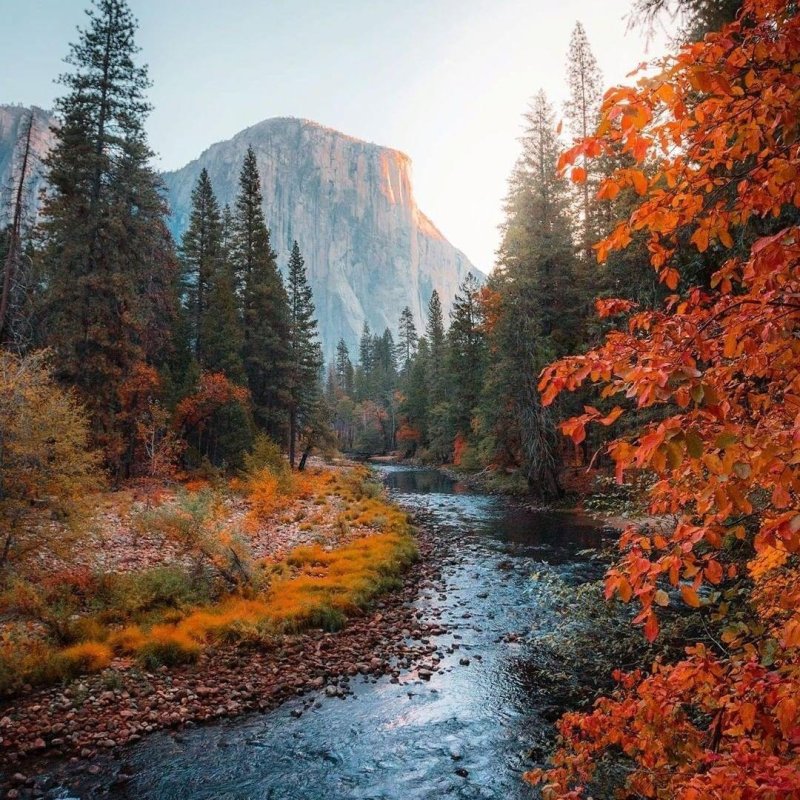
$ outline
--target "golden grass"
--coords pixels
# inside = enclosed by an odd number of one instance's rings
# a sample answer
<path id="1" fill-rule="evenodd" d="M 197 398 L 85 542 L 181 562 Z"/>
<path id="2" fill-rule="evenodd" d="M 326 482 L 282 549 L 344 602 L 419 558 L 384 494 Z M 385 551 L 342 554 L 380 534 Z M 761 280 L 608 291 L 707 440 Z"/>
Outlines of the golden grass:
<path id="1" fill-rule="evenodd" d="M 87 641 L 72 646 L 62 650 L 60 654 L 68 666 L 72 670 L 84 672 L 94 672 L 102 670 L 110 664 L 113 655 L 110 647 L 104 643 L 93 641 Z"/>
<path id="2" fill-rule="evenodd" d="M 135 652 L 143 646 L 146 641 L 146 637 L 140 627 L 135 625 L 129 625 L 118 631 L 113 632 L 109 637 L 107 641 L 109 645 L 115 652 L 124 653 L 128 653 Z"/>
<path id="3" fill-rule="evenodd" d="M 140 661 L 147 667 L 152 668 L 163 665 L 171 666 L 196 660 L 201 650 L 201 645 L 177 626 L 165 625 L 156 625 L 147 632 L 144 643 L 137 649 L 136 654 Z"/>
<path id="4" fill-rule="evenodd" d="M 274 633 L 317 627 L 335 630 L 344 624 L 346 616 L 362 609 L 377 595 L 399 585 L 401 572 L 416 558 L 416 547 L 409 532 L 367 535 L 337 549 L 328 551 L 319 546 L 296 548 L 285 561 L 293 569 L 287 576 L 279 578 L 264 597 L 253 599 L 231 597 L 213 606 L 195 609 L 174 625 L 157 625 L 148 631 L 129 627 L 108 639 L 114 648 L 153 661 L 169 645 L 188 657 L 197 653 L 202 645 L 235 637 L 236 631 L 258 628 Z"/>
<path id="5" fill-rule="evenodd" d="M 172 610 L 172 623 L 163 614 L 159 625 L 129 625 L 113 632 L 97 631 L 95 637 L 60 651 L 49 651 L 59 668 L 56 679 L 82 671 L 96 671 L 108 665 L 114 653 L 134 656 L 147 668 L 195 661 L 203 647 L 222 641 L 239 641 L 255 637 L 261 641 L 277 634 L 316 627 L 332 630 L 342 627 L 348 615 L 361 612 L 378 594 L 399 586 L 401 573 L 418 555 L 407 515 L 390 504 L 363 468 L 341 473 L 317 471 L 292 477 L 290 493 L 305 499 L 332 496 L 344 503 L 347 513 L 335 512 L 338 529 L 351 533 L 347 520 L 366 529 L 362 535 L 332 550 L 319 545 L 296 547 L 283 562 L 271 566 L 274 581 L 266 592 L 253 598 L 232 595 L 212 605 Z M 286 500 L 276 478 L 264 471 L 247 484 L 253 515 L 271 514 Z"/>

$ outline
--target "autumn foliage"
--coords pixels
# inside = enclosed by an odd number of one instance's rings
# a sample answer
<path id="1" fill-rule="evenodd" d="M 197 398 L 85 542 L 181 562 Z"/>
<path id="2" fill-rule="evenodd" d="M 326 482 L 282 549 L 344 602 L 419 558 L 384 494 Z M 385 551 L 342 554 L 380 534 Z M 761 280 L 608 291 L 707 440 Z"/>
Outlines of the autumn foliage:
<path id="1" fill-rule="evenodd" d="M 194 393 L 180 401 L 175 413 L 176 426 L 184 433 L 203 428 L 217 410 L 226 405 L 233 403 L 243 404 L 249 401 L 249 394 L 248 390 L 231 382 L 223 373 L 202 372 L 197 387 Z"/>
<path id="2" fill-rule="evenodd" d="M 31 555 L 38 556 L 63 549 L 68 543 L 67 529 L 54 529 L 50 517 L 54 515 L 68 521 L 75 518 L 85 494 L 99 487 L 99 456 L 88 451 L 89 429 L 87 414 L 72 391 L 62 389 L 53 379 L 50 353 L 40 351 L 21 358 L 7 351 L 0 351 L 0 572 L 11 563 Z"/>
<path id="3" fill-rule="evenodd" d="M 666 59 L 658 76 L 643 78 L 635 88 L 615 88 L 606 93 L 599 130 L 564 154 L 560 167 L 580 182 L 586 175 L 574 162 L 624 151 L 637 163 L 617 170 L 600 185 L 599 197 L 611 200 L 628 186 L 642 198 L 636 210 L 596 247 L 599 261 L 644 235 L 653 268 L 673 294 L 661 310 L 637 310 L 625 301 L 603 301 L 598 309 L 603 315 L 628 314 L 627 327 L 612 331 L 600 347 L 547 367 L 539 384 L 545 402 L 588 383 L 599 387 L 603 398 L 624 397 L 608 416 L 592 406 L 562 427 L 578 443 L 590 423 L 611 424 L 620 416 L 659 405 L 664 412 L 634 436 L 616 439 L 609 447 L 620 478 L 630 467 L 650 470 L 658 477 L 650 496 L 650 512 L 672 521 L 664 528 L 629 528 L 619 540 L 620 559 L 607 575 L 606 594 L 638 605 L 636 620 L 650 641 L 658 637 L 661 609 L 678 601 L 697 610 L 714 633 L 689 647 L 680 663 L 657 663 L 650 674 L 618 674 L 619 689 L 588 713 L 568 713 L 559 724 L 563 742 L 549 770 L 530 774 L 548 797 L 588 797 L 599 766 L 610 753 L 621 754 L 627 763 L 618 787 L 622 797 L 707 798 L 784 798 L 800 796 L 800 569 L 800 137 L 800 21 L 793 4 L 772 0 L 749 0 L 736 22 Z M 679 266 L 688 247 L 714 266 L 707 281 L 689 285 Z"/>

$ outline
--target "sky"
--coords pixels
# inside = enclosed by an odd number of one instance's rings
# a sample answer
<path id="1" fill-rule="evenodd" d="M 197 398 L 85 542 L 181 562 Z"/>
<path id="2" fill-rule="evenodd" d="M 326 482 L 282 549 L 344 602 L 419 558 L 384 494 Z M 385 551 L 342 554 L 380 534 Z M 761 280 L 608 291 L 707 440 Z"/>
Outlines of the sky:
<path id="1" fill-rule="evenodd" d="M 179 168 L 210 146 L 269 116 L 300 116 L 363 139 L 404 151 L 412 158 L 415 193 L 420 207 L 450 240 L 484 271 L 490 271 L 497 247 L 507 178 L 518 155 L 523 113 L 530 98 L 543 88 L 560 114 L 566 95 L 564 73 L 570 34 L 577 20 L 582 22 L 607 84 L 620 83 L 639 62 L 664 53 L 666 33 L 660 30 L 647 46 L 641 31 L 626 32 L 631 0 L 128 0 L 140 24 L 138 40 L 153 83 L 149 98 L 155 107 L 147 126 L 159 170 Z M 86 0 L 0 0 L 0 48 L 5 66 L 0 72 L 0 103 L 14 102 L 50 108 L 60 88 L 55 82 L 77 25 L 83 25 Z"/>

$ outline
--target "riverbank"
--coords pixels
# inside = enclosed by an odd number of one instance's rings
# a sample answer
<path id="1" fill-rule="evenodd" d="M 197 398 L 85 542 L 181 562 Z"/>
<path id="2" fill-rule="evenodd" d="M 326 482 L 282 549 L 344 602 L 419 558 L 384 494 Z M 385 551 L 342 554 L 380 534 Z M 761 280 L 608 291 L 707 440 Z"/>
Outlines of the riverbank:
<path id="1" fill-rule="evenodd" d="M 342 699 L 352 693 L 351 682 L 358 677 L 372 679 L 389 674 L 396 681 L 404 670 L 428 675 L 436 666 L 435 649 L 428 638 L 444 632 L 443 626 L 424 622 L 412 605 L 421 585 L 434 581 L 438 569 L 432 541 L 424 532 L 418 537 L 421 558 L 408 570 L 403 588 L 378 599 L 371 610 L 359 618 L 350 619 L 344 629 L 334 633 L 315 630 L 284 638 L 269 651 L 238 646 L 224 646 L 201 655 L 197 663 L 178 668 L 128 674 L 120 686 L 111 686 L 103 675 L 90 676 L 65 689 L 54 689 L 29 697 L 4 710 L 0 725 L 3 750 L 1 763 L 7 798 L 35 797 L 59 779 L 59 771 L 74 777 L 77 772 L 96 776 L 98 785 L 129 780 L 124 763 L 125 748 L 156 730 L 170 729 L 177 735 L 194 725 L 276 708 L 289 698 L 309 696 L 305 708 L 314 704 L 317 692 Z M 54 774 L 49 765 L 73 757 Z"/>
<path id="2" fill-rule="evenodd" d="M 267 618 L 254 637 L 251 630 L 242 630 L 240 619 L 227 620 L 210 642 L 205 629 L 191 663 L 147 666 L 133 655 L 119 654 L 105 667 L 55 688 L 28 689 L 0 705 L 0 775 L 7 798 L 43 796 L 44 784 L 38 778 L 52 763 L 69 759 L 82 762 L 87 770 L 103 771 L 96 761 L 117 766 L 113 780 L 124 780 L 125 772 L 117 764 L 127 746 L 160 729 L 180 731 L 200 723 L 275 708 L 289 698 L 320 690 L 331 697 L 347 697 L 351 679 L 361 675 L 372 679 L 389 673 L 395 681 L 403 669 L 431 670 L 434 648 L 427 638 L 440 632 L 438 626 L 421 622 L 412 607 L 419 586 L 434 579 L 437 568 L 433 542 L 423 533 L 415 538 L 420 557 L 395 580 L 393 567 L 376 564 L 377 572 L 392 580 L 380 579 L 373 594 L 372 572 L 352 571 L 350 564 L 361 564 L 365 556 L 355 548 L 371 538 L 393 544 L 392 519 L 407 526 L 406 516 L 369 488 L 356 497 L 340 488 L 326 491 L 324 498 L 298 497 L 306 520 L 312 508 L 320 526 L 326 525 L 338 535 L 325 536 L 322 528 L 304 524 L 315 532 L 313 548 L 301 543 L 278 564 L 281 583 L 273 587 L 282 614 L 291 612 L 290 625 L 276 625 Z M 347 621 L 338 633 L 314 625 L 316 619 L 327 625 L 332 619 L 327 610 L 342 600 Z M 176 636 L 199 615 L 188 608 L 182 619 L 171 622 Z M 323 616 L 306 606 L 303 596 L 319 604 L 320 590 L 326 598 Z M 281 518 L 296 526 L 298 508 L 283 506 Z M 287 608 L 287 596 L 301 600 L 299 612 Z M 202 614 L 203 624 L 218 626 L 213 613 Z M 346 555 L 344 572 L 334 559 L 339 552 Z M 337 511 L 337 519 L 328 519 L 320 508 Z M 271 613 L 267 596 L 265 613 Z M 305 594 L 297 595 L 297 583 Z"/>
<path id="3" fill-rule="evenodd" d="M 597 565 L 586 553 L 602 540 L 598 528 L 566 514 L 530 512 L 517 503 L 464 490 L 435 471 L 382 467 L 390 498 L 411 514 L 419 530 L 420 559 L 405 575 L 405 589 L 377 600 L 378 605 L 325 640 L 332 642 L 317 652 L 314 640 L 294 652 L 286 667 L 309 658 L 323 659 L 332 673 L 336 667 L 325 657 L 348 643 L 359 652 L 389 653 L 388 670 L 327 678 L 325 685 L 295 693 L 289 688 L 276 703 L 259 711 L 153 731 L 131 746 L 98 750 L 92 760 L 39 759 L 38 790 L 46 797 L 197 800 L 279 798 L 283 800 L 349 800 L 354 797 L 385 797 L 394 800 L 427 800 L 434 795 L 524 800 L 530 793 L 521 776 L 544 758 L 555 736 L 553 722 L 563 710 L 581 702 L 597 681 L 584 661 L 595 661 L 606 637 L 594 619 L 586 625 L 565 612 L 561 587 L 576 587 L 597 576 Z M 238 667 L 231 680 L 243 683 L 247 667 Z"/>

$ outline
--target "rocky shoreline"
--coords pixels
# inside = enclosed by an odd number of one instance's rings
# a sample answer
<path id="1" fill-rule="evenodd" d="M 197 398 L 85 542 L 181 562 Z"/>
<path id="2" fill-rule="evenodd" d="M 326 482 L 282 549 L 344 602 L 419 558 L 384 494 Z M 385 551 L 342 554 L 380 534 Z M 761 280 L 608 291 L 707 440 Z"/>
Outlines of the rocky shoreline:
<path id="1" fill-rule="evenodd" d="M 442 547 L 425 524 L 418 528 L 419 560 L 407 571 L 403 588 L 379 599 L 365 616 L 350 619 L 344 629 L 335 633 L 313 630 L 277 639 L 272 649 L 222 645 L 203 653 L 195 664 L 150 672 L 128 672 L 87 676 L 67 686 L 39 691 L 0 705 L 0 788 L 8 799 L 43 797 L 65 775 L 95 776 L 98 788 L 127 781 L 131 776 L 124 761 L 126 748 L 154 731 L 168 729 L 178 736 L 183 728 L 254 712 L 267 712 L 292 697 L 305 696 L 307 701 L 293 712 L 296 716 L 315 703 L 321 691 L 330 697 L 351 695 L 350 682 L 360 677 L 372 681 L 389 674 L 392 681 L 428 679 L 438 667 L 437 645 L 429 639 L 447 631 L 443 626 L 425 621 L 413 604 L 420 591 L 434 586 L 440 573 Z"/>

